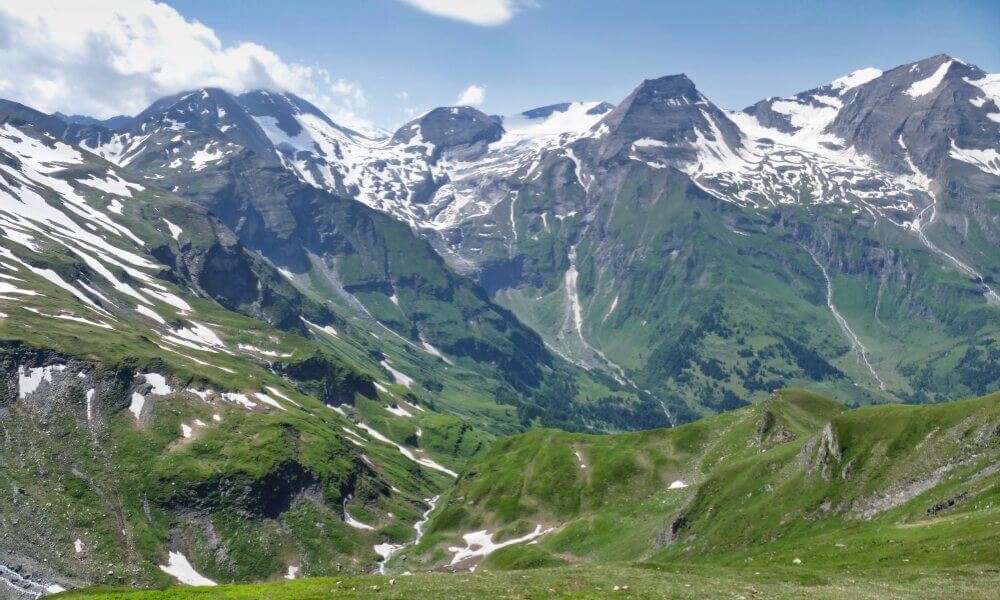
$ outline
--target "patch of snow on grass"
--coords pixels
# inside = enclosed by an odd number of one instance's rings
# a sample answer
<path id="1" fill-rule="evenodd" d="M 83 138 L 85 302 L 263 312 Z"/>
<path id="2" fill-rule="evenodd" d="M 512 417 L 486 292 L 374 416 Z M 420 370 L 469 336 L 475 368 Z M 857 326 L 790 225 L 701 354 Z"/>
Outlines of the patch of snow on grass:
<path id="1" fill-rule="evenodd" d="M 210 396 L 214 394 L 214 391 L 211 389 L 203 390 L 199 390 L 192 388 L 188 388 L 186 391 L 195 395 L 199 397 L 202 401 L 207 401 Z"/>
<path id="2" fill-rule="evenodd" d="M 680 489 L 688 487 L 688 485 L 682 481 L 680 480 L 674 480 L 667 489 Z"/>
<path id="3" fill-rule="evenodd" d="M 429 353 L 441 359 L 446 363 L 450 365 L 455 364 L 439 350 L 434 346 L 424 339 L 421 333 L 420 338 L 422 347 Z"/>
<path id="4" fill-rule="evenodd" d="M 238 348 L 245 351 L 252 352 L 266 356 L 280 358 L 292 357 L 293 353 L 281 353 L 271 350 L 267 350 L 248 344 L 239 343 Z"/>
<path id="5" fill-rule="evenodd" d="M 166 325 L 166 320 L 153 310 L 144 305 L 140 304 L 135 308 L 137 312 L 157 322 L 162 325 Z"/>
<path id="6" fill-rule="evenodd" d="M 192 586 L 217 586 L 215 582 L 197 573 L 183 554 L 179 552 L 169 552 L 168 565 L 160 565 L 159 568 L 164 572 L 178 580 L 181 584 Z"/>
<path id="7" fill-rule="evenodd" d="M 131 189 L 141 191 L 146 188 L 140 184 L 126 181 L 113 172 L 109 170 L 106 179 L 100 179 L 91 174 L 87 180 L 79 179 L 77 182 L 110 194 L 128 198 L 132 197 Z"/>
<path id="8" fill-rule="evenodd" d="M 493 543 L 493 535 L 484 530 L 468 533 L 462 536 L 467 547 L 449 547 L 447 551 L 455 553 L 450 565 L 455 565 L 471 558 L 484 558 L 495 551 L 508 546 L 532 541 L 552 531 L 555 528 L 548 528 L 543 530 L 540 524 L 531 533 L 499 543 Z"/>
<path id="9" fill-rule="evenodd" d="M 386 406 L 384 409 L 396 416 L 401 417 L 412 417 L 413 415 L 401 407 L 397 406 Z"/>
<path id="10" fill-rule="evenodd" d="M 223 399 L 229 402 L 241 405 L 248 409 L 252 409 L 256 407 L 256 404 L 249 399 L 245 394 L 236 392 L 226 392 L 222 394 Z"/>
<path id="11" fill-rule="evenodd" d="M 414 383 L 414 380 L 410 377 L 392 367 L 388 359 L 384 359 L 379 363 L 393 376 L 395 383 L 408 388 Z"/>
<path id="12" fill-rule="evenodd" d="M 181 233 L 183 233 L 182 228 L 164 218 L 162 219 L 167 226 L 170 232 L 173 239 L 178 240 Z"/>
<path id="13" fill-rule="evenodd" d="M 200 345 L 218 348 L 225 348 L 225 344 L 213 330 L 202 324 L 192 321 L 191 320 L 190 327 L 174 329 L 169 337 L 176 337 Z"/>
<path id="14" fill-rule="evenodd" d="M 191 306 L 185 301 L 174 294 L 168 292 L 152 290 L 148 288 L 143 288 L 142 291 L 146 294 L 178 309 L 185 312 L 191 312 Z"/>
<path id="15" fill-rule="evenodd" d="M 151 393 L 153 395 L 163 396 L 172 393 L 172 388 L 166 383 L 166 379 L 163 375 L 155 373 L 147 373 L 143 375 L 145 382 L 152 386 Z"/>
<path id="16" fill-rule="evenodd" d="M 271 394 L 296 406 L 301 407 L 301 405 L 283 393 L 279 390 L 271 386 L 264 386 Z"/>
<path id="17" fill-rule="evenodd" d="M 349 513 L 347 508 L 347 504 L 350 498 L 350 496 L 343 501 L 343 519 L 346 524 L 356 529 L 365 530 L 374 530 L 374 527 L 354 519 Z"/>
<path id="18" fill-rule="evenodd" d="M 332 327 L 328 325 L 326 326 L 321 326 L 312 322 L 308 320 L 303 317 L 300 317 L 306 324 L 313 328 L 326 333 L 334 337 L 338 337 L 337 331 Z"/>
<path id="19" fill-rule="evenodd" d="M 257 392 L 253 395 L 264 403 L 275 408 L 285 411 L 288 410 L 278 402 L 266 394 L 261 392 Z"/>
<path id="20" fill-rule="evenodd" d="M 134 392 L 131 397 L 129 411 L 134 414 L 136 419 L 139 419 L 145 402 L 145 396 L 136 392 Z"/>
<path id="21" fill-rule="evenodd" d="M 364 423 L 357 423 L 357 426 L 364 430 L 370 435 L 377 440 L 393 446 L 406 458 L 421 465 L 447 474 L 455 478 L 459 477 L 457 473 L 430 459 L 416 456 L 412 451 L 404 446 L 393 441 Z"/>

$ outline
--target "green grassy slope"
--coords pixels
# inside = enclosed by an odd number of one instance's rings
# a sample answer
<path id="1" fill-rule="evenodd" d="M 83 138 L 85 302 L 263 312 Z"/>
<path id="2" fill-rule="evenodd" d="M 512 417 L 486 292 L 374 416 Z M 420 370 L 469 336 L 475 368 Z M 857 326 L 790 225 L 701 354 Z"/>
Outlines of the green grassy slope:
<path id="1" fill-rule="evenodd" d="M 422 543 L 389 562 L 395 575 L 318 579 L 257 585 L 141 592 L 100 588 L 65 594 L 66 598 L 315 598 L 328 596 L 409 598 L 543 597 L 730 598 L 734 597 L 911 598 L 990 598 L 999 580 L 1000 503 L 997 468 L 1000 445 L 1000 395 L 931 406 L 885 406 L 850 410 L 817 394 L 788 388 L 762 403 L 672 429 L 594 437 L 545 429 L 499 440 L 487 454 L 473 460 L 433 514 Z M 496 542 L 524 535 L 539 524 L 555 528 L 530 544 L 520 543 L 500 548 L 485 558 L 448 565 L 461 533 L 486 529 Z M 414 572 L 436 565 L 441 572 Z"/>
<path id="2" fill-rule="evenodd" d="M 218 600 L 272 599 L 277 600 L 310 600 L 320 598 L 421 598 L 442 600 L 492 598 L 552 598 L 729 599 L 743 597 L 790 599 L 813 597 L 834 600 L 853 600 L 860 598 L 981 599 L 991 598 L 1000 579 L 993 570 L 952 569 L 945 571 L 895 567 L 871 571 L 836 572 L 803 566 L 759 569 L 678 564 L 644 564 L 639 566 L 591 566 L 576 568 L 538 569 L 527 572 L 488 572 L 469 574 L 418 573 L 403 577 L 376 576 L 315 579 L 248 586 L 227 586 L 215 588 L 172 588 L 164 591 L 88 590 L 57 595 L 57 599 L 156 600 L 205 599 Z"/>
<path id="3" fill-rule="evenodd" d="M 464 385 L 444 396 L 457 403 L 465 390 L 475 390 L 487 419 L 433 410 L 441 388 L 420 381 L 410 388 L 394 385 L 380 362 L 390 352 L 403 363 L 406 350 L 375 338 L 369 329 L 294 288 L 271 265 L 246 251 L 232 233 L 203 209 L 150 185 L 134 180 L 106 162 L 59 143 L 26 125 L 4 122 L 0 134 L 0 160 L 5 170 L 0 183 L 0 282 L 0 483 L 13 492 L 0 497 L 0 564 L 72 586 L 93 582 L 145 585 L 174 581 L 159 569 L 170 550 L 184 553 L 199 571 L 224 582 L 279 577 L 291 564 L 316 575 L 370 570 L 377 564 L 376 543 L 407 541 L 429 498 L 440 493 L 468 457 L 484 451 L 495 434 L 481 424 L 516 426 L 516 418 L 485 399 L 484 387 L 459 366 L 448 377 Z M 347 525 L 345 503 L 350 515 L 370 529 Z"/>
<path id="4" fill-rule="evenodd" d="M 552 561 L 602 563 L 651 559 L 713 562 L 724 564 L 785 564 L 796 558 L 865 567 L 890 559 L 937 565 L 995 564 L 1000 536 L 996 465 L 1000 448 L 1000 395 L 931 406 L 887 406 L 850 410 L 817 395 L 797 390 L 785 390 L 763 403 L 672 429 L 607 436 L 586 436 L 546 430 L 500 440 L 485 456 L 473 461 L 434 514 L 422 543 L 395 560 L 398 569 L 441 564 L 464 570 L 476 559 L 452 565 L 453 547 L 462 547 L 461 534 L 481 530 L 494 534 L 493 542 L 519 537 L 540 526 L 553 529 L 534 544 L 511 546 L 483 561 L 484 568 Z M 927 513 L 932 506 L 955 499 L 954 506 Z"/>

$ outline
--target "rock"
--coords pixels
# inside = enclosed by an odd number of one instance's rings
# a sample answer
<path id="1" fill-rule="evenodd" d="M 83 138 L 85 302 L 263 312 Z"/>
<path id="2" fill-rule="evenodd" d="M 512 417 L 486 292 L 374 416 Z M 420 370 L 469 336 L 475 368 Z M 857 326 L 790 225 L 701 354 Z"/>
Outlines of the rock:
<path id="1" fill-rule="evenodd" d="M 797 565 L 802 564 L 802 562 L 800 558 L 796 557 L 797 558 L 794 558 L 792 562 Z"/>
<path id="2" fill-rule="evenodd" d="M 958 494 L 952 498 L 944 502 L 936 504 L 927 509 L 927 516 L 933 516 L 942 511 L 952 507 L 969 497 L 969 493 L 965 491 Z"/>

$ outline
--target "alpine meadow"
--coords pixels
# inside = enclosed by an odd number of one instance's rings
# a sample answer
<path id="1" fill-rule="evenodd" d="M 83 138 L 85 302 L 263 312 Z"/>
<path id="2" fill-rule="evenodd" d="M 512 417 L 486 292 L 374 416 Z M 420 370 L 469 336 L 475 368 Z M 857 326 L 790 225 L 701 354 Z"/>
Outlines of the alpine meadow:
<path id="1" fill-rule="evenodd" d="M 1000 73 L 1000 9 L 990 2 L 912 4 L 888 0 L 851 8 L 769 0 L 756 9 L 717 0 L 700 7 L 674 3 L 541 0 L 202 3 L 144 0 L 0 0 L 0 598 L 132 599 L 509 598 L 994 598 L 1000 582 Z M 733 10 L 715 33 L 682 24 L 709 22 Z M 849 52 L 835 28 L 865 40 Z M 719 105 L 702 90 L 728 95 Z"/>

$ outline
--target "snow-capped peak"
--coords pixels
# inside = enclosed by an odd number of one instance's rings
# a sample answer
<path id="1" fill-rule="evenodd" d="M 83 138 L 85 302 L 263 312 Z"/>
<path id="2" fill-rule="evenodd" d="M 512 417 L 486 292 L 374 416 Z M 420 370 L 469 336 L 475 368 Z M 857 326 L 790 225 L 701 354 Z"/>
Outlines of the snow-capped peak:
<path id="1" fill-rule="evenodd" d="M 834 80 L 830 85 L 833 89 L 840 90 L 840 94 L 842 95 L 849 90 L 869 82 L 881 76 L 883 72 L 879 69 L 870 67 L 853 71 L 847 75 Z"/>
<path id="2" fill-rule="evenodd" d="M 613 106 L 605 102 L 568 102 L 531 110 L 503 117 L 501 121 L 506 132 L 503 142 L 518 142 L 558 136 L 565 134 L 577 134 L 585 132 L 596 124 Z"/>

